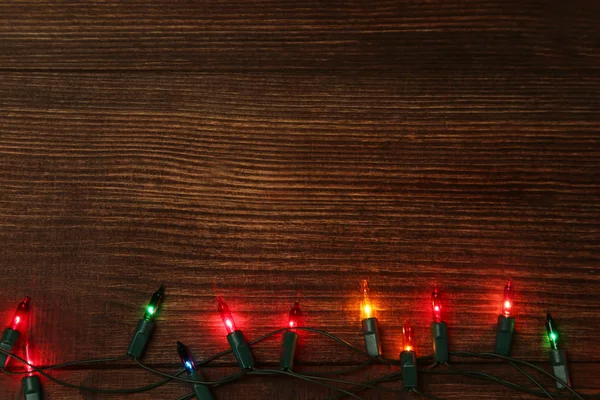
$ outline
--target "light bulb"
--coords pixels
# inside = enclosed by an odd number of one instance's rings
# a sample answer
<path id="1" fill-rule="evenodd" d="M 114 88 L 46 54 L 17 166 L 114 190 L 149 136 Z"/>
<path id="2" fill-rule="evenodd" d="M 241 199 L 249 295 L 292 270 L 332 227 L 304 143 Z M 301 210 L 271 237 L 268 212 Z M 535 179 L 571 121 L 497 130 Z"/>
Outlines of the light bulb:
<path id="1" fill-rule="evenodd" d="M 181 342 L 177 341 L 177 351 L 183 365 L 188 373 L 191 373 L 196 370 L 195 362 L 194 361 L 191 352 L 188 347 Z"/>
<path id="2" fill-rule="evenodd" d="M 300 314 L 301 313 L 299 303 L 300 302 L 296 301 L 293 307 L 290 311 L 289 315 L 288 326 L 290 330 L 295 331 L 295 328 L 298 326 Z"/>
<path id="3" fill-rule="evenodd" d="M 406 320 L 403 327 L 403 343 L 404 351 L 411 352 L 409 351 L 414 351 L 413 338 L 413 331 L 411 326 L 408 320 Z"/>
<path id="4" fill-rule="evenodd" d="M 9 326 L 12 330 L 19 331 L 24 329 L 26 325 L 29 315 L 29 309 L 30 297 L 27 296 L 18 306 L 16 310 L 10 325 Z"/>
<path id="5" fill-rule="evenodd" d="M 218 305 L 218 311 L 221 317 L 225 327 L 228 334 L 230 334 L 237 330 L 235 324 L 234 320 L 228 307 L 221 297 L 217 297 Z"/>
<path id="6" fill-rule="evenodd" d="M 375 317 L 375 312 L 373 304 L 370 297 L 370 292 L 367 280 L 363 280 L 361 287 L 361 298 L 360 305 L 361 315 L 361 319 L 367 319 Z"/>
<path id="7" fill-rule="evenodd" d="M 145 312 L 144 319 L 147 321 L 151 321 L 154 317 L 164 299 L 164 294 L 165 288 L 162 284 L 159 289 L 155 292 L 147 306 Z"/>
<path id="8" fill-rule="evenodd" d="M 512 285 L 511 280 L 509 279 L 504 289 L 504 298 L 502 310 L 505 317 L 510 317 L 512 312 L 513 302 L 513 295 L 514 293 Z"/>
<path id="9" fill-rule="evenodd" d="M 558 345 L 559 337 L 556 327 L 550 314 L 548 313 L 547 312 L 546 318 L 546 322 L 545 322 L 548 338 L 550 342 L 551 347 L 554 351 L 558 349 Z"/>
<path id="10" fill-rule="evenodd" d="M 437 286 L 435 286 L 433 291 L 431 295 L 432 306 L 433 316 L 434 322 L 439 323 L 443 322 L 442 321 L 441 314 L 442 307 L 441 302 L 440 296 L 441 297 Z"/>

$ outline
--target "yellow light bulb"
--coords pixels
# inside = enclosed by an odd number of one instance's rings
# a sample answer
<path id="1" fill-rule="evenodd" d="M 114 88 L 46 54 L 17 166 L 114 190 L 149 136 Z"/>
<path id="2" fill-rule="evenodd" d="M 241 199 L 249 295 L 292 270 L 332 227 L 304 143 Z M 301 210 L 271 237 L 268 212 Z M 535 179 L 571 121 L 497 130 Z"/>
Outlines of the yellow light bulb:
<path id="1" fill-rule="evenodd" d="M 370 298 L 370 293 L 367 280 L 363 280 L 361 287 L 361 299 L 360 303 L 361 317 L 362 319 L 366 319 L 374 317 L 374 308 Z"/>

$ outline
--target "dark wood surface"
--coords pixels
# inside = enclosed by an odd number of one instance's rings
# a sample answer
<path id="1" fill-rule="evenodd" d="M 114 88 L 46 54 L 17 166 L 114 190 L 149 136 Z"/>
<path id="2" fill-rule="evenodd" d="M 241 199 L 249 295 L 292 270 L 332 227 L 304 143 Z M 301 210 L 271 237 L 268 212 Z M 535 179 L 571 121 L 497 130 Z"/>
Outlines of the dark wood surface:
<path id="1" fill-rule="evenodd" d="M 224 295 L 249 340 L 282 326 L 295 297 L 300 296 L 308 326 L 323 328 L 359 346 L 358 282 L 366 277 L 371 281 L 387 356 L 398 357 L 403 320 L 413 321 L 419 355 L 431 354 L 429 293 L 436 282 L 442 290 L 453 350 L 491 351 L 506 278 L 514 279 L 516 330 L 512 354 L 548 367 L 543 321 L 548 310 L 560 325 L 561 341 L 571 360 L 573 384 L 584 393 L 600 393 L 597 377 L 600 368 L 599 179 L 600 2 L 430 1 L 193 2 L 182 1 L 164 3 L 100 1 L 0 2 L 0 277 L 0 310 L 7 321 L 24 294 L 33 297 L 33 336 L 43 364 L 124 353 L 145 303 L 162 282 L 169 292 L 145 361 L 156 366 L 177 368 L 176 340 L 185 341 L 201 359 L 228 346 L 213 296 Z M 287 379 L 257 378 L 218 389 L 219 399 L 322 399 L 326 390 Z M 425 376 L 422 388 L 446 399 L 531 398 L 466 378 Z M 64 380 L 114 387 L 147 383 L 156 378 L 121 363 L 56 372 Z M 358 362 L 357 357 L 317 335 L 303 334 L 299 359 L 305 368 L 333 368 Z M 109 399 L 121 397 L 80 394 L 45 381 L 47 399 Z M 278 338 L 257 346 L 256 358 L 266 366 L 278 362 Z M 170 385 L 132 399 L 175 398 L 190 389 L 185 384 Z M 18 396 L 19 380 L 0 375 L 0 399 Z M 508 367 L 477 363 L 463 367 L 487 369 L 518 380 Z M 225 365 L 209 369 L 213 378 L 232 371 Z M 364 398 L 398 398 L 368 391 Z M 383 373 L 375 368 L 357 377 Z"/>

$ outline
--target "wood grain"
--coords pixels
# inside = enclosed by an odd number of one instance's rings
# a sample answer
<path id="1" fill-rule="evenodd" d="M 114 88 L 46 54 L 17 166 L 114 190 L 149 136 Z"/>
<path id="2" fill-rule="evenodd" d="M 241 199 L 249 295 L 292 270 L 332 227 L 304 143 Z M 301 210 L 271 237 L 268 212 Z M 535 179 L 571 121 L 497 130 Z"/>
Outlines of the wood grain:
<path id="1" fill-rule="evenodd" d="M 78 69 L 101 70 L 223 70 L 345 70 L 352 71 L 368 69 L 385 71 L 410 70 L 419 73 L 423 68 L 435 70 L 543 69 L 598 70 L 600 35 L 597 28 L 600 11 L 599 2 L 583 0 L 564 2 L 455 0 L 446 2 L 434 1 L 338 1 L 283 2 L 272 0 L 242 1 L 202 1 L 181 0 L 165 3 L 150 3 L 138 0 L 126 2 L 95 0 L 83 3 L 60 0 L 46 2 L 30 1 L 4 2 L 0 6 L 0 64 L 3 70 Z"/>
<path id="2" fill-rule="evenodd" d="M 176 368 L 175 341 L 183 340 L 202 358 L 226 348 L 225 332 L 216 311 L 215 295 L 224 295 L 249 340 L 282 326 L 295 297 L 300 297 L 307 325 L 323 328 L 359 346 L 358 282 L 369 278 L 378 310 L 386 355 L 397 357 L 403 321 L 409 318 L 415 327 L 419 355 L 431 353 L 429 296 L 434 283 L 441 287 L 453 350 L 491 351 L 505 280 L 512 276 L 516 290 L 514 355 L 538 362 L 548 360 L 543 321 L 546 311 L 552 311 L 573 364 L 573 382 L 588 393 L 599 393 L 594 372 L 600 362 L 598 341 L 600 189 L 598 21 L 600 10 L 596 2 L 550 2 L 543 6 L 529 2 L 311 2 L 304 4 L 265 2 L 180 2 L 161 5 L 136 2 L 4 2 L 0 6 L 0 256 L 2 264 L 0 310 L 7 320 L 23 294 L 33 297 L 34 317 L 32 332 L 43 364 L 123 353 L 145 303 L 162 282 L 168 294 L 146 362 Z M 222 389 L 222 399 L 255 393 L 251 398 L 317 398 L 325 393 L 297 382 L 261 379 Z M 312 334 L 303 334 L 298 362 L 319 367 L 358 363 L 356 356 Z M 508 394 L 466 381 L 433 377 L 431 391 L 445 398 L 500 398 Z M 105 370 L 69 370 L 60 376 L 97 384 L 145 383 L 139 372 L 107 365 Z M 275 338 L 256 346 L 256 359 L 269 365 L 277 362 L 279 341 Z M 184 393 L 183 385 L 171 385 L 157 393 L 136 398 L 174 398 Z M 73 398 L 75 393 L 46 383 L 51 398 Z M 0 398 L 15 396 L 15 381 L 3 378 Z M 116 371 L 126 372 L 117 380 L 105 379 Z"/>

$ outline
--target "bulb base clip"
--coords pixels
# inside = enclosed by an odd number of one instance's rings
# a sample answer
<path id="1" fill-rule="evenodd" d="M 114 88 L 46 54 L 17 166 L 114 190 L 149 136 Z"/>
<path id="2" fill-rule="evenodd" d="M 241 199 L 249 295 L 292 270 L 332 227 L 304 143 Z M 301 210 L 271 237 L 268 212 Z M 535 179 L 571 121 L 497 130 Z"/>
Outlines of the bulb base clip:
<path id="1" fill-rule="evenodd" d="M 43 392 L 41 383 L 40 378 L 36 375 L 31 376 L 27 376 L 21 379 L 21 383 L 23 396 L 23 400 L 43 400 Z"/>
<path id="2" fill-rule="evenodd" d="M 367 352 L 370 357 L 378 357 L 382 355 L 382 347 L 380 337 L 378 322 L 377 318 L 371 317 L 362 320 L 362 329 L 364 337 Z"/>
<path id="3" fill-rule="evenodd" d="M 416 353 L 413 351 L 403 351 L 400 355 L 400 359 L 402 370 L 403 386 L 404 390 L 408 391 L 417 388 L 417 366 Z"/>
<path id="4" fill-rule="evenodd" d="M 156 325 L 153 321 L 142 318 L 138 323 L 128 349 L 127 354 L 133 358 L 137 359 L 141 358 L 150 339 L 155 331 Z"/>
<path id="5" fill-rule="evenodd" d="M 549 356 L 553 371 L 554 376 L 571 387 L 571 385 L 567 363 L 567 356 L 564 350 L 554 350 L 550 350 Z M 556 387 L 561 390 L 565 389 L 565 385 L 557 380 L 556 382 Z"/>
<path id="6" fill-rule="evenodd" d="M 298 333 L 291 331 L 286 331 L 283 335 L 282 339 L 282 343 L 280 355 L 280 369 L 286 371 L 291 371 L 293 368 L 295 353 L 299 337 Z"/>
<path id="7" fill-rule="evenodd" d="M 203 384 L 198 383 L 193 385 L 193 391 L 194 395 L 197 400 L 215 400 L 208 386 Z M 188 377 L 194 380 L 201 381 L 203 380 L 200 374 L 197 370 L 188 371 Z"/>
<path id="8" fill-rule="evenodd" d="M 436 363 L 445 363 L 449 361 L 448 341 L 447 326 L 445 322 L 433 322 L 430 327 L 434 353 L 434 359 Z"/>
<path id="9" fill-rule="evenodd" d="M 509 356 L 513 336 L 515 320 L 514 317 L 507 317 L 503 315 L 499 315 L 498 318 L 495 348 L 495 353 L 499 355 L 505 356 Z"/>
<path id="10" fill-rule="evenodd" d="M 10 353 L 20 337 L 20 332 L 7 327 L 3 332 L 2 336 L 0 340 L 0 349 L 8 353 Z M 5 367 L 9 356 L 4 353 L 0 353 L 0 367 Z"/>
<path id="11" fill-rule="evenodd" d="M 242 370 L 247 370 L 253 368 L 255 363 L 251 350 L 243 335 L 242 331 L 237 330 L 227 335 L 227 339 L 237 360 L 239 365 Z"/>

